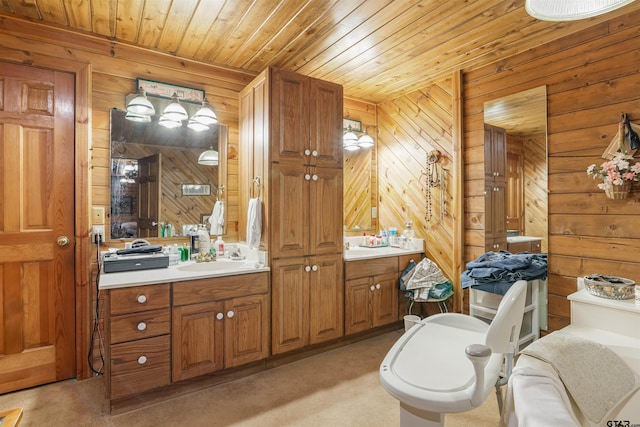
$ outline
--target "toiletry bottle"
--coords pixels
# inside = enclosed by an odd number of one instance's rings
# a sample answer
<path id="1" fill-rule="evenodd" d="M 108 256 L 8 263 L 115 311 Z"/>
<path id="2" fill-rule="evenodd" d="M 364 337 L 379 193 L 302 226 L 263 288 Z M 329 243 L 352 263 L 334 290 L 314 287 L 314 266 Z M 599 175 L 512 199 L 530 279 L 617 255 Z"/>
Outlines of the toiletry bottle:
<path id="1" fill-rule="evenodd" d="M 210 250 L 210 237 L 206 228 L 204 225 L 200 225 L 197 235 L 198 235 L 198 253 L 204 254 L 208 254 Z"/>
<path id="2" fill-rule="evenodd" d="M 218 236 L 216 241 L 215 241 L 214 245 L 216 249 L 217 257 L 224 257 L 225 253 L 225 243 L 222 239 L 221 236 Z"/>

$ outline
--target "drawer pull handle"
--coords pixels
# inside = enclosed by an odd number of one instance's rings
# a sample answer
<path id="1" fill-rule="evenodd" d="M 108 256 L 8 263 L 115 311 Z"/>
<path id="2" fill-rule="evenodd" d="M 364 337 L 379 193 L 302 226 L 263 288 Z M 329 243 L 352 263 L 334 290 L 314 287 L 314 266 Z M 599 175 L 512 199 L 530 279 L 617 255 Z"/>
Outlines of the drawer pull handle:
<path id="1" fill-rule="evenodd" d="M 313 270 L 311 271 L 315 271 L 314 272 L 318 270 L 318 266 L 317 265 L 313 265 L 311 269 Z"/>
<path id="2" fill-rule="evenodd" d="M 381 287 L 381 285 L 380 284 L 376 284 L 375 288 L 376 286 L 376 289 L 380 289 Z"/>
<path id="3" fill-rule="evenodd" d="M 139 324 L 138 322 L 137 328 L 139 331 L 143 331 L 146 330 L 147 326 L 145 322 L 140 322 Z"/>
<path id="4" fill-rule="evenodd" d="M 147 360 L 147 357 L 145 356 L 140 356 L 137 361 L 140 365 L 142 365 L 146 364 Z"/>
<path id="5" fill-rule="evenodd" d="M 223 313 L 217 313 L 216 315 L 216 319 L 221 320 L 224 318 L 224 317 Z"/>
<path id="6" fill-rule="evenodd" d="M 312 153 L 311 152 L 309 149 L 306 149 L 304 152 L 305 155 L 308 156 Z"/>
<path id="7" fill-rule="evenodd" d="M 147 297 L 144 295 L 139 295 L 137 298 L 138 303 L 142 304 L 146 302 L 147 301 Z"/>
<path id="8" fill-rule="evenodd" d="M 372 290 L 373 292 L 375 288 L 372 284 L 370 287 L 371 292 Z"/>
<path id="9" fill-rule="evenodd" d="M 310 272 L 311 271 L 311 267 L 307 265 L 306 267 L 305 265 L 305 270 L 306 272 Z"/>
<path id="10" fill-rule="evenodd" d="M 228 311 L 227 313 L 227 317 L 230 318 L 234 317 L 235 313 L 232 311 Z"/>
<path id="11" fill-rule="evenodd" d="M 312 152 L 312 156 L 316 157 L 318 156 L 318 152 L 315 150 L 313 151 Z"/>

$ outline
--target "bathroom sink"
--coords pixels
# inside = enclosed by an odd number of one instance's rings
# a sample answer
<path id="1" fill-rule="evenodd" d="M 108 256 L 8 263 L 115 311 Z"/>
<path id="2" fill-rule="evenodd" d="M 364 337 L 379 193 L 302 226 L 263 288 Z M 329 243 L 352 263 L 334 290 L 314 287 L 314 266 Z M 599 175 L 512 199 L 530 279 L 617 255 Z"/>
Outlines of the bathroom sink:
<path id="1" fill-rule="evenodd" d="M 256 268 L 256 263 L 250 262 L 224 261 L 214 261 L 210 262 L 193 263 L 177 267 L 178 270 L 192 272 L 205 272 L 228 271 L 251 269 Z"/>

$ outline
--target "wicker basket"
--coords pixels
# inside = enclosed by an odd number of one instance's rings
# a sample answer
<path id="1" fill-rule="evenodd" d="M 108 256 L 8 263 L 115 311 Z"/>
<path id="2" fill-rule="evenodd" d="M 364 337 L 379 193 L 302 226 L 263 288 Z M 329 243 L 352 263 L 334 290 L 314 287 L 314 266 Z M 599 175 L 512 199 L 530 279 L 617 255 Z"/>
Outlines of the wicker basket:
<path id="1" fill-rule="evenodd" d="M 627 197 L 630 191 L 632 185 L 632 181 L 627 181 L 622 184 L 618 185 L 613 184 L 609 185 L 605 188 L 605 193 L 608 198 L 613 199 L 623 199 Z"/>

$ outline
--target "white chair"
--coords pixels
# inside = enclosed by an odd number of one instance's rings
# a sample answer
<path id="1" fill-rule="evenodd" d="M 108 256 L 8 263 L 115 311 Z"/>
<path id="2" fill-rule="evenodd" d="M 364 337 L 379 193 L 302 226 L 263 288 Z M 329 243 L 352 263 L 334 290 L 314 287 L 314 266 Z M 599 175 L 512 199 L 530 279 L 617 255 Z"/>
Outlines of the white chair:
<path id="1" fill-rule="evenodd" d="M 452 313 L 437 314 L 423 319 L 402 335 L 387 354 L 380 367 L 380 380 L 383 388 L 400 402 L 400 427 L 444 426 L 444 413 L 466 412 L 482 404 L 495 386 L 501 407 L 500 386 L 506 383 L 517 347 L 524 312 L 527 283 L 523 281 L 516 281 L 504 296 L 490 325 L 479 319 L 464 314 Z M 499 375 L 504 365 L 504 376 Z"/>

